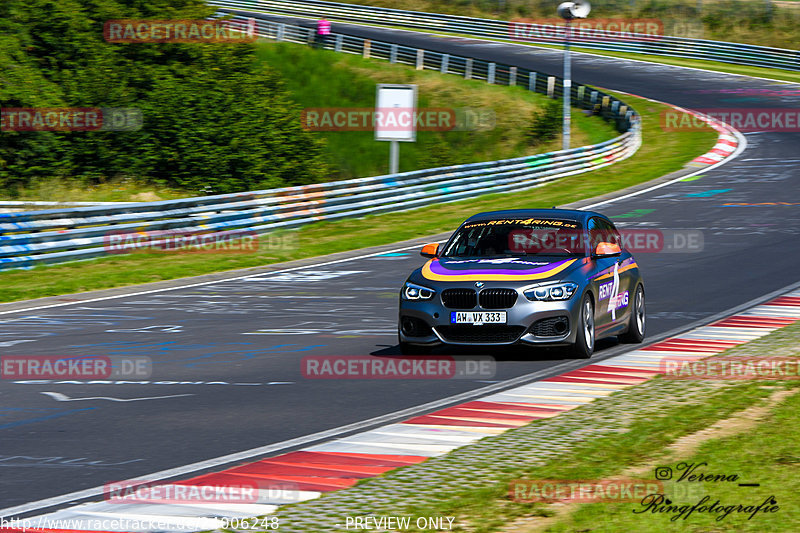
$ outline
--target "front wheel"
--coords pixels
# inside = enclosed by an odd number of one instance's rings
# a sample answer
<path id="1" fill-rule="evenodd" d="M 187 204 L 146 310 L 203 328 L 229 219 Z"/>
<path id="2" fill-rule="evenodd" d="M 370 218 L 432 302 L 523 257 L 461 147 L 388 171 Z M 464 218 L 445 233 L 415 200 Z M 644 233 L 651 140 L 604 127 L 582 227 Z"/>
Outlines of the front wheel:
<path id="1" fill-rule="evenodd" d="M 595 342 L 595 331 L 594 306 L 591 296 L 586 294 L 582 302 L 576 335 L 576 339 L 571 351 L 575 357 L 588 359 L 592 356 Z"/>
<path id="2" fill-rule="evenodd" d="M 619 336 L 619 340 L 624 343 L 641 343 L 645 337 L 646 325 L 646 311 L 645 304 L 643 286 L 638 284 L 634 297 L 628 329 L 627 331 Z"/>

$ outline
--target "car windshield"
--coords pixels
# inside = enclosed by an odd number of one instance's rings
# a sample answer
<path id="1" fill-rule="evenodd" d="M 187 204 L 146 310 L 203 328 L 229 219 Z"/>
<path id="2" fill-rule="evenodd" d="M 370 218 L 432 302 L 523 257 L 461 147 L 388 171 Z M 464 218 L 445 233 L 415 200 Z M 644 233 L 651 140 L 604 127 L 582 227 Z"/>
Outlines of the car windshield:
<path id="1" fill-rule="evenodd" d="M 462 226 L 441 256 L 453 258 L 488 258 L 526 256 L 530 255 L 568 257 L 586 255 L 581 223 L 573 220 L 545 219 L 498 219 L 468 223 Z"/>

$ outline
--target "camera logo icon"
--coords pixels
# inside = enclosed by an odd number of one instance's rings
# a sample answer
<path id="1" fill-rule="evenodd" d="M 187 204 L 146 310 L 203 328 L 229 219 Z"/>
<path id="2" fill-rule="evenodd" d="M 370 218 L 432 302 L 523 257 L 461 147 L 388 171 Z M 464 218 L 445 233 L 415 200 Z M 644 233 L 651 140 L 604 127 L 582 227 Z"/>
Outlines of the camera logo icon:
<path id="1" fill-rule="evenodd" d="M 663 481 L 664 480 L 671 480 L 673 475 L 671 467 L 655 467 L 655 479 Z"/>

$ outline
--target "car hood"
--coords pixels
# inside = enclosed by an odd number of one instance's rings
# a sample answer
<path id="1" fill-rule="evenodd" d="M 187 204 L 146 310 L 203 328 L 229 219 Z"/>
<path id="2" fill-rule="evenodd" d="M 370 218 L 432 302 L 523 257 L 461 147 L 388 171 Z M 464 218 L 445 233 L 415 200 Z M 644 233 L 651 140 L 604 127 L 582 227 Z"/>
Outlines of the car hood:
<path id="1" fill-rule="evenodd" d="M 429 260 L 419 271 L 422 277 L 429 280 L 438 281 L 528 281 L 545 280 L 558 275 L 562 276 L 584 262 L 582 258 L 549 259 L 539 258 L 514 257 L 512 258 L 484 259 L 467 259 L 437 258 Z"/>

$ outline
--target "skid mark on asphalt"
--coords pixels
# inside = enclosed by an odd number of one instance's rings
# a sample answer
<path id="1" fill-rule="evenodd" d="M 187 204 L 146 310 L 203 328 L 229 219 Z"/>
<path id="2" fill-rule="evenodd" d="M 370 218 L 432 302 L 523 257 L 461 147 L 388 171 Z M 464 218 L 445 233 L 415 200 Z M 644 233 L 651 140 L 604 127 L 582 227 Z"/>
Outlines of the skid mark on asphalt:
<path id="1" fill-rule="evenodd" d="M 104 400 L 118 402 L 131 402 L 138 401 L 162 399 L 192 396 L 195 394 L 183 394 L 159 396 L 151 397 L 131 398 L 98 397 L 72 398 L 64 394 L 56 392 L 48 392 L 44 391 L 40 394 L 46 395 L 60 402 L 82 401 L 99 400 Z"/>

